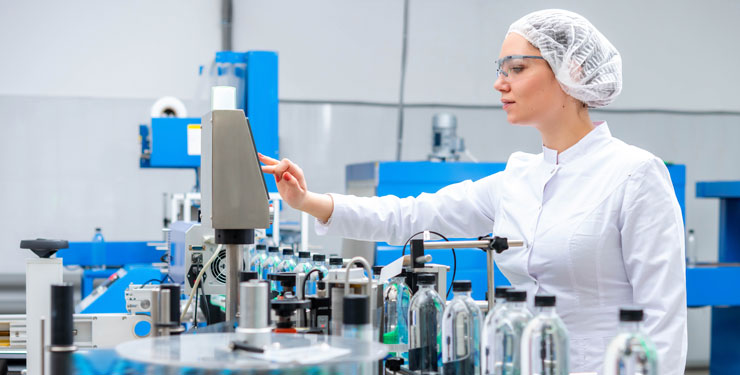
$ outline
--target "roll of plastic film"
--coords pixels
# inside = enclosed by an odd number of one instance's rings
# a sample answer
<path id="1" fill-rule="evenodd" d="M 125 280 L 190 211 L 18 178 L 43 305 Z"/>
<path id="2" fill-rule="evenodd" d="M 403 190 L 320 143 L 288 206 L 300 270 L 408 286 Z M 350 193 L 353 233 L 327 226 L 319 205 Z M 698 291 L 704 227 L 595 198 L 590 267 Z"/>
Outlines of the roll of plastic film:
<path id="1" fill-rule="evenodd" d="M 152 106 L 150 112 L 152 118 L 169 117 L 183 118 L 188 116 L 187 110 L 183 102 L 175 97 L 168 96 L 158 99 Z"/>

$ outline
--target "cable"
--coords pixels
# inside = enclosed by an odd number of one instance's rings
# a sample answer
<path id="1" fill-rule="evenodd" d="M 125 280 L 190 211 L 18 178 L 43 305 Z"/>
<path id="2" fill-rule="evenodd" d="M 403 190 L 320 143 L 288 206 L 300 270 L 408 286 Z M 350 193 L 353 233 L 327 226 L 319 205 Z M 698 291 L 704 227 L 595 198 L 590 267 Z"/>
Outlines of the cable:
<path id="1" fill-rule="evenodd" d="M 450 285 L 447 290 L 446 294 L 446 298 L 448 298 L 451 290 L 452 283 L 454 282 L 456 274 L 456 253 L 454 248 L 451 248 L 453 256 L 453 273 Z M 406 242 L 403 247 L 402 252 L 402 257 L 405 256 L 405 251 L 406 247 L 412 239 L 416 236 L 425 232 L 426 231 L 421 231 L 412 235 Z M 443 235 L 437 232 L 433 231 L 428 232 L 438 236 L 442 238 L 449 243 L 449 240 Z"/>
<path id="2" fill-rule="evenodd" d="M 216 250 L 209 260 L 205 263 L 203 267 L 197 276 L 194 284 L 189 295 L 189 297 L 185 307 L 180 317 L 180 321 L 184 320 L 184 318 L 189 308 L 194 297 L 195 292 L 200 282 L 203 275 L 210 265 L 218 256 L 223 246 L 223 245 L 219 244 Z"/>
<path id="3" fill-rule="evenodd" d="M 139 289 L 141 289 L 145 286 L 153 282 L 159 282 L 161 285 L 162 281 L 158 279 L 151 279 L 140 285 Z"/>
<path id="4" fill-rule="evenodd" d="M 314 268 L 308 272 L 302 283 L 301 289 L 303 294 L 304 300 L 306 297 L 306 293 L 305 286 L 306 288 L 306 283 L 310 276 L 316 270 L 319 274 L 318 278 L 320 281 L 323 280 L 323 274 L 319 268 Z"/>
<path id="5" fill-rule="evenodd" d="M 198 289 L 196 288 L 195 300 L 197 301 L 195 305 L 194 306 L 193 325 L 193 326 L 196 331 L 198 327 L 197 316 L 198 310 L 198 306 L 200 301 L 199 298 Z"/>
<path id="6" fill-rule="evenodd" d="M 202 283 L 198 285 L 201 289 L 202 295 L 202 302 L 198 301 L 200 305 L 205 305 L 206 323 L 208 325 L 212 323 L 212 321 L 210 315 L 210 304 Z"/>

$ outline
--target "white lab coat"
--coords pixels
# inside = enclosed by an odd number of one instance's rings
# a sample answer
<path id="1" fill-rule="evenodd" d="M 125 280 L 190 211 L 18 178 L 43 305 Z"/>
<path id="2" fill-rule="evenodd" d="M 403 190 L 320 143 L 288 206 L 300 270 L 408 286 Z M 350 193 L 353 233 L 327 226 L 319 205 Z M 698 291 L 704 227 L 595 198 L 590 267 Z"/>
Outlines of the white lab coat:
<path id="1" fill-rule="evenodd" d="M 683 375 L 687 348 L 687 319 L 683 220 L 667 169 L 661 160 L 649 153 L 612 137 L 606 123 L 601 123 L 575 145 L 560 153 L 543 147 L 543 153 L 537 155 L 518 152 L 511 155 L 504 171 L 473 182 L 469 180 L 443 188 L 434 194 L 422 194 L 417 197 L 358 197 L 333 194 L 334 212 L 327 223 L 317 222 L 316 233 L 342 236 L 349 238 L 403 244 L 411 234 L 424 230 L 437 231 L 449 237 L 471 238 L 490 233 L 512 239 L 524 239 L 526 248 L 512 248 L 494 257 L 499 268 L 515 287 L 527 289 L 530 300 L 537 293 L 554 294 L 557 298 L 557 311 L 567 326 L 570 336 L 570 372 L 601 372 L 604 350 L 616 333 L 618 325 L 618 307 L 626 305 L 643 306 L 646 316 L 643 326 L 658 347 L 660 373 L 664 375 Z"/>

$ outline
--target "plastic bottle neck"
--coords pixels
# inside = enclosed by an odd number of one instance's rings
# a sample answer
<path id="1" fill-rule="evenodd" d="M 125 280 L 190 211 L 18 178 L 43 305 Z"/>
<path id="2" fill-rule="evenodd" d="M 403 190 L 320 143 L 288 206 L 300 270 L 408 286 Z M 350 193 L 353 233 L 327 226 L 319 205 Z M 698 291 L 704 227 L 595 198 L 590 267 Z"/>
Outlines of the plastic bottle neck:
<path id="1" fill-rule="evenodd" d="M 642 323 L 640 322 L 628 321 L 620 321 L 619 326 L 619 331 L 625 333 L 635 333 L 640 332 L 642 327 Z"/>
<path id="2" fill-rule="evenodd" d="M 454 298 L 452 299 L 471 298 L 472 291 L 455 291 L 454 294 Z"/>
<path id="3" fill-rule="evenodd" d="M 434 290 L 434 285 L 432 284 L 418 284 L 418 291 L 427 290 Z"/>
<path id="4" fill-rule="evenodd" d="M 508 301 L 507 303 L 506 301 L 507 307 L 507 308 L 512 309 L 519 309 L 521 310 L 526 308 L 526 302 L 524 301 Z"/>
<path id="5" fill-rule="evenodd" d="M 538 315 L 545 315 L 549 316 L 556 315 L 556 308 L 553 306 L 540 306 L 542 307 L 537 307 L 537 311 Z"/>

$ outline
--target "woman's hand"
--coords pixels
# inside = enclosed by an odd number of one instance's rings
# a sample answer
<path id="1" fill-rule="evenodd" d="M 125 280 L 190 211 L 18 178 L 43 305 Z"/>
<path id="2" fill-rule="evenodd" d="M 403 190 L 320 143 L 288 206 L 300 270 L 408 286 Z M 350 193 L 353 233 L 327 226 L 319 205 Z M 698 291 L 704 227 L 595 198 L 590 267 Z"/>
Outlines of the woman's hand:
<path id="1" fill-rule="evenodd" d="M 323 194 L 316 194 L 308 191 L 305 178 L 302 169 L 297 165 L 287 159 L 277 160 L 267 156 L 258 153 L 259 160 L 264 164 L 261 168 L 264 173 L 273 174 L 275 179 L 278 190 L 283 201 L 293 208 L 299 210 L 304 211 L 324 222 L 328 221 L 333 211 L 333 200 L 329 195 Z"/>

